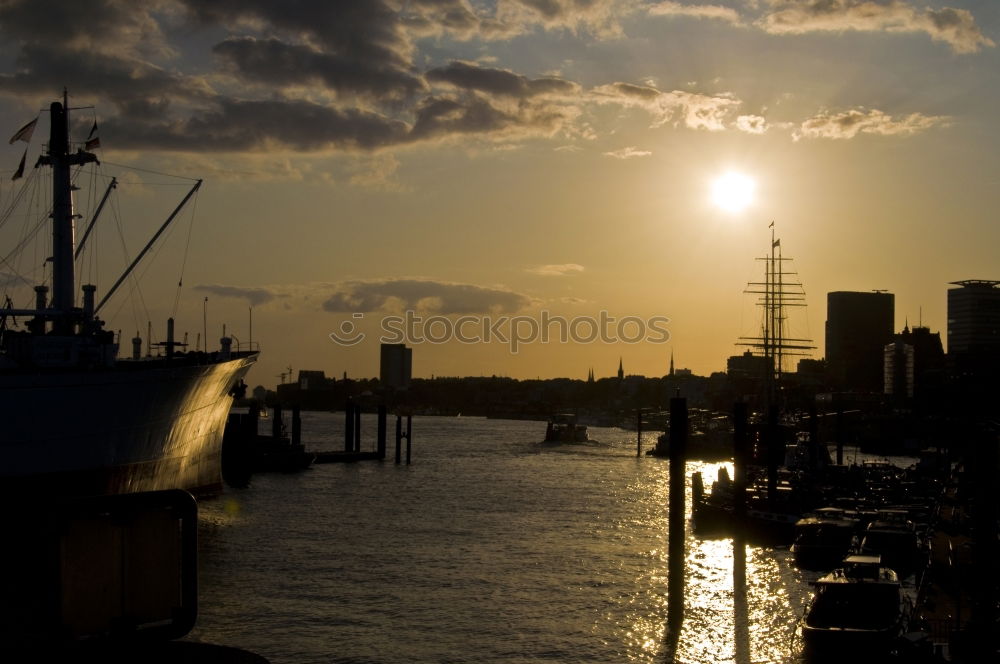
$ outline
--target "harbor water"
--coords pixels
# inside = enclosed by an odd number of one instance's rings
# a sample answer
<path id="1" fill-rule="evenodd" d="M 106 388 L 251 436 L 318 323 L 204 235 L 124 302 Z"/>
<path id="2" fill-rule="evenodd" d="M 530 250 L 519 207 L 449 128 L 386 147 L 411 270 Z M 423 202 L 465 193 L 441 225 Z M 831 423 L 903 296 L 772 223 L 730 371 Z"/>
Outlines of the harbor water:
<path id="1" fill-rule="evenodd" d="M 388 461 L 319 465 L 299 474 L 259 474 L 248 489 L 227 489 L 222 497 L 200 503 L 200 601 L 198 626 L 188 638 L 250 649 L 277 664 L 459 662 L 796 662 L 794 628 L 809 601 L 811 573 L 795 569 L 787 550 L 746 546 L 745 592 L 734 593 L 734 555 L 732 539 L 698 539 L 687 529 L 685 618 L 675 646 L 666 638 L 668 460 L 636 455 L 635 432 L 591 426 L 589 444 L 542 444 L 546 423 L 455 417 L 414 417 L 414 464 L 394 465 L 391 440 Z M 315 450 L 342 449 L 343 414 L 302 413 L 304 440 Z M 374 447 L 375 417 L 364 415 L 363 449 Z M 719 465 L 688 462 L 688 474 L 701 469 L 709 482 Z M 655 434 L 648 433 L 643 448 L 653 447 Z"/>

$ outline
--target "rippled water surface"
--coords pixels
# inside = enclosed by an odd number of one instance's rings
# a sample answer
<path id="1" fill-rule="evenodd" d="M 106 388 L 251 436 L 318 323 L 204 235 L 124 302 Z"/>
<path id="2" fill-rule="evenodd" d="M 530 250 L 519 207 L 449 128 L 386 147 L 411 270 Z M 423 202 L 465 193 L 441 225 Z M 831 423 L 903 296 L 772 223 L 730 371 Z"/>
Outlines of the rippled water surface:
<path id="1" fill-rule="evenodd" d="M 259 475 L 247 490 L 228 490 L 221 498 L 200 503 L 200 618 L 191 638 L 247 648 L 276 663 L 343 662 L 794 662 L 793 628 L 810 597 L 808 579 L 792 566 L 788 551 L 745 547 L 745 577 L 739 575 L 734 595 L 734 552 L 732 539 L 700 540 L 687 533 L 686 618 L 674 648 L 667 640 L 667 460 L 635 456 L 635 432 L 591 427 L 591 444 L 542 445 L 545 423 L 462 418 L 414 418 L 413 465 L 400 467 L 389 461 L 320 465 L 297 475 Z M 335 449 L 341 446 L 342 414 L 303 413 L 303 437 L 315 449 Z M 714 477 L 717 465 L 690 462 L 687 469 Z M 365 438 L 375 435 L 374 418 L 365 417 Z M 654 445 L 651 433 L 643 447 Z"/>

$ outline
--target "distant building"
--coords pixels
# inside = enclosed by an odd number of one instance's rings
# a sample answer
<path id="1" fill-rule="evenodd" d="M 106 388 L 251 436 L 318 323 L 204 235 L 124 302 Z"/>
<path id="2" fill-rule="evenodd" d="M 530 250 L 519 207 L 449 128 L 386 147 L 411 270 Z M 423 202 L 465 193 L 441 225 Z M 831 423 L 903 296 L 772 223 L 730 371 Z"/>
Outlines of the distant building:
<path id="1" fill-rule="evenodd" d="M 826 331 L 826 359 L 829 378 L 836 389 L 869 392 L 882 392 L 884 388 L 884 348 L 893 340 L 894 324 L 894 294 L 881 292 L 852 292 L 841 291 L 828 293 Z"/>
<path id="2" fill-rule="evenodd" d="M 408 348 L 403 344 L 388 344 L 382 343 L 380 349 L 380 383 L 385 387 L 395 389 L 406 389 L 410 386 L 412 371 L 412 349 Z"/>
<path id="3" fill-rule="evenodd" d="M 727 361 L 727 374 L 734 378 L 751 379 L 763 381 L 771 373 L 773 365 L 773 359 L 760 355 L 756 355 L 748 350 L 741 355 L 729 357 Z"/>
<path id="4" fill-rule="evenodd" d="M 1000 281 L 966 280 L 951 283 L 961 287 L 947 290 L 948 314 L 947 342 L 949 354 L 959 354 L 981 352 L 996 352 L 1000 347 L 1000 287 Z"/>
<path id="5" fill-rule="evenodd" d="M 907 399 L 915 399 L 918 405 L 939 394 L 944 385 L 945 371 L 945 357 L 940 333 L 932 333 L 928 327 L 918 326 L 911 330 L 907 327 L 899 334 L 895 336 L 893 342 L 886 345 L 884 353 L 884 390 L 885 394 L 894 396 L 896 401 Z"/>
<path id="6" fill-rule="evenodd" d="M 898 402 L 914 398 L 915 384 L 915 354 L 913 345 L 898 340 L 884 346 L 884 394 L 895 397 Z"/>
<path id="7" fill-rule="evenodd" d="M 618 379 L 621 380 L 624 378 L 624 372 L 623 368 L 622 359 L 620 358 L 617 374 Z"/>
<path id="8" fill-rule="evenodd" d="M 948 314 L 948 328 L 947 333 L 949 370 L 955 386 L 954 395 L 963 403 L 982 412 L 996 413 L 1000 408 L 1000 384 L 997 379 L 1000 369 L 1000 282 L 987 280 L 965 280 L 951 283 L 960 287 L 947 290 Z"/>
<path id="9" fill-rule="evenodd" d="M 327 379 L 323 370 L 300 370 L 298 378 L 298 382 L 300 390 L 318 389 L 327 385 Z"/>

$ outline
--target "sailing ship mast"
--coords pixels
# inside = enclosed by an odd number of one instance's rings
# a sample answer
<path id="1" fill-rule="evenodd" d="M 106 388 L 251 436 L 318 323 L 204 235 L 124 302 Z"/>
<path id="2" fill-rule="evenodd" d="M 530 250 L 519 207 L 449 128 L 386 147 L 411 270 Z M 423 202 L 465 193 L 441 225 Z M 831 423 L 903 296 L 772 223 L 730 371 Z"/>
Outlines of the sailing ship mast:
<path id="1" fill-rule="evenodd" d="M 73 311 L 75 302 L 74 243 L 75 218 L 73 203 L 70 167 L 98 161 L 96 155 L 80 149 L 75 153 L 70 153 L 68 101 L 65 89 L 62 103 L 54 102 L 50 105 L 51 127 L 47 153 L 40 158 L 40 164 L 52 166 L 53 178 L 53 207 L 52 212 L 53 228 L 53 288 L 51 305 L 54 333 L 62 335 L 73 334 Z"/>
<path id="2" fill-rule="evenodd" d="M 762 335 L 754 337 L 741 337 L 737 345 L 748 347 L 756 354 L 767 358 L 765 379 L 767 402 L 774 405 L 779 391 L 787 357 L 807 355 L 806 351 L 814 349 L 810 339 L 786 337 L 786 307 L 805 307 L 805 294 L 800 282 L 785 278 L 798 276 L 795 272 L 786 271 L 784 262 L 793 260 L 782 256 L 780 239 L 776 238 L 773 222 L 771 226 L 771 246 L 769 255 L 755 259 L 765 263 L 765 277 L 763 282 L 749 282 L 745 293 L 759 295 L 757 302 L 763 309 Z"/>

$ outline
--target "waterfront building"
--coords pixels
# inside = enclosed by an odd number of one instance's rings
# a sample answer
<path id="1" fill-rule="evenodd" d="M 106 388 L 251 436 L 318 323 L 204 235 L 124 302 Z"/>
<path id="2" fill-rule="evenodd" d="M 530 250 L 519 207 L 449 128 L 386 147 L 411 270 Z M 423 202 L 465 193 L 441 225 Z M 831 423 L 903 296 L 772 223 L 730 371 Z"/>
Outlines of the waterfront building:
<path id="1" fill-rule="evenodd" d="M 894 295 L 886 292 L 855 292 L 840 291 L 827 293 L 826 360 L 830 379 L 835 389 L 865 392 L 882 392 L 884 388 L 884 350 L 886 345 L 893 341 L 894 321 Z"/>
<path id="2" fill-rule="evenodd" d="M 412 349 L 408 348 L 403 344 L 389 344 L 383 343 L 380 347 L 380 382 L 383 387 L 395 389 L 407 389 L 410 385 L 412 373 Z"/>

